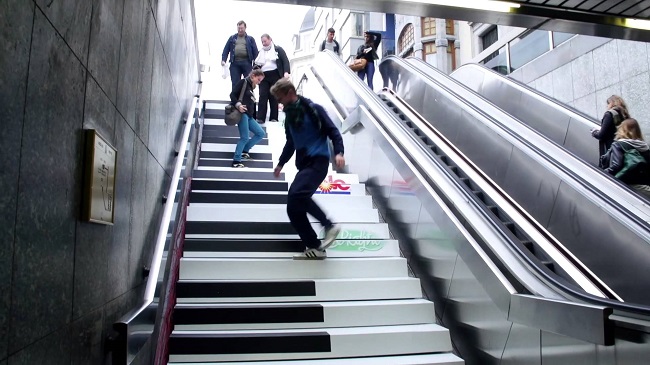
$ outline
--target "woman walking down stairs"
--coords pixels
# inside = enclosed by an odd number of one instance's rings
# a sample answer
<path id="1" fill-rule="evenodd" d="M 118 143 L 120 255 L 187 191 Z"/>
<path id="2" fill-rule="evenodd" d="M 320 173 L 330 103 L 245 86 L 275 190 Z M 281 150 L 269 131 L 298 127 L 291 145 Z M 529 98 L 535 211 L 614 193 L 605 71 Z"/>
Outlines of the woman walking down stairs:
<path id="1" fill-rule="evenodd" d="M 184 250 L 177 286 L 177 301 L 173 315 L 174 329 L 169 339 L 169 364 L 201 363 L 206 364 L 294 364 L 464 364 L 463 360 L 453 355 L 449 331 L 435 323 L 434 303 L 422 298 L 419 280 L 408 276 L 407 263 L 400 255 L 397 241 L 390 238 L 387 224 L 381 223 L 370 197 L 354 175 L 336 175 L 337 187 L 327 186 L 314 198 L 341 228 L 338 238 L 328 250 L 326 260 L 293 260 L 291 256 L 305 249 L 290 225 L 285 211 L 286 195 L 291 178 L 289 172 L 278 179 L 273 177 L 274 144 L 267 140 L 258 145 L 245 169 L 232 169 L 229 164 L 233 148 L 238 138 L 236 128 L 226 126 L 221 119 L 206 119 L 198 169 L 194 171 L 187 215 Z M 283 138 L 282 125 L 266 125 L 268 138 Z M 207 108 L 224 108 L 222 103 L 208 101 Z M 323 232 L 315 219 L 312 223 L 322 239 Z"/>

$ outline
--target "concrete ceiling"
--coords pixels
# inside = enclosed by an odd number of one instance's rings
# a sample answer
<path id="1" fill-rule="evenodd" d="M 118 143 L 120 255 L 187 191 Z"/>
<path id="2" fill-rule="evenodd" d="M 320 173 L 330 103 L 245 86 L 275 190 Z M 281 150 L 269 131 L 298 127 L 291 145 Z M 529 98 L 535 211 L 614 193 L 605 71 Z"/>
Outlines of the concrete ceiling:
<path id="1" fill-rule="evenodd" d="M 420 16 L 427 16 L 484 23 L 543 29 L 571 33 L 650 42 L 650 30 L 629 27 L 625 25 L 625 18 L 634 18 L 650 21 L 650 0 L 508 0 L 512 3 L 517 3 L 521 6 L 507 13 L 451 6 L 435 5 L 436 0 L 425 1 L 393 0 L 254 0 L 260 2 L 326 7 Z M 458 4 L 463 0 L 457 0 Z"/>

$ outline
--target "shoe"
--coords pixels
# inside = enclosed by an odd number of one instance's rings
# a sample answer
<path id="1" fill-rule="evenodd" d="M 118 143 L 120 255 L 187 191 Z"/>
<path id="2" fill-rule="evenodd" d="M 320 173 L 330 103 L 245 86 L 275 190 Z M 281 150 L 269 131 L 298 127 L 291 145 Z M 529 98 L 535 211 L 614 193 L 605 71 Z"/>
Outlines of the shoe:
<path id="1" fill-rule="evenodd" d="M 275 123 L 279 121 L 275 119 L 273 119 L 271 120 L 269 121 Z"/>
<path id="2" fill-rule="evenodd" d="M 260 124 L 265 124 L 265 121 L 263 120 L 259 120 L 258 118 L 257 123 Z"/>
<path id="3" fill-rule="evenodd" d="M 252 160 L 251 155 L 250 157 L 249 153 L 244 152 L 241 154 L 241 158 L 244 160 Z"/>
<path id="4" fill-rule="evenodd" d="M 331 227 L 325 229 L 325 232 L 323 240 L 319 248 L 317 248 L 321 251 L 323 251 L 330 247 L 333 244 L 341 230 L 340 226 L 336 225 L 332 225 Z"/>
<path id="5" fill-rule="evenodd" d="M 245 168 L 245 165 L 240 162 L 239 162 L 236 161 L 232 163 L 232 167 L 235 168 Z"/>
<path id="6" fill-rule="evenodd" d="M 294 255 L 293 258 L 295 260 L 324 260 L 327 256 L 326 252 L 315 248 L 308 248 L 302 253 Z"/>

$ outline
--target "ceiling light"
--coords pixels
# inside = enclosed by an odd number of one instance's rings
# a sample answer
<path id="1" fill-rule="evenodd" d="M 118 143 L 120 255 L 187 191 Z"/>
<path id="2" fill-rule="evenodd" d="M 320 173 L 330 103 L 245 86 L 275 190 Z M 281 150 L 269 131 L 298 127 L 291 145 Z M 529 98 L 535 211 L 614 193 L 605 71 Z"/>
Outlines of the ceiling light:
<path id="1" fill-rule="evenodd" d="M 632 28 L 642 29 L 646 30 L 650 30 L 650 21 L 646 20 L 627 18 L 626 18 L 624 22 L 624 26 Z"/>
<path id="2" fill-rule="evenodd" d="M 480 10 L 484 10 L 504 12 L 510 12 L 514 8 L 519 8 L 520 4 L 502 1 L 480 0 L 410 0 L 410 2 L 455 7 L 460 7 Z"/>

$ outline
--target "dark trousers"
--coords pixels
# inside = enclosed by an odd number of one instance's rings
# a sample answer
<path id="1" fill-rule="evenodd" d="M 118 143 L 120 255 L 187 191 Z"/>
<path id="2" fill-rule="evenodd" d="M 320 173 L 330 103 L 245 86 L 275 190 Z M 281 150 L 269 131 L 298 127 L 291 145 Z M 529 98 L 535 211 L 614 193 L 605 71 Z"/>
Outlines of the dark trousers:
<path id="1" fill-rule="evenodd" d="M 332 226 L 332 222 L 328 219 L 326 215 L 312 199 L 313 195 L 316 190 L 326 177 L 329 165 L 329 158 L 324 156 L 316 157 L 304 157 L 311 160 L 296 174 L 288 193 L 287 206 L 287 213 L 291 224 L 298 234 L 307 248 L 316 248 L 320 246 L 320 242 L 308 219 L 307 214 L 311 215 L 318 220 L 323 227 L 328 228 Z"/>
<path id="2" fill-rule="evenodd" d="M 362 81 L 365 78 L 367 78 L 367 82 L 370 88 L 374 90 L 373 84 L 373 80 L 375 71 L 375 65 L 373 60 L 372 62 L 368 62 L 365 68 L 365 69 L 358 71 L 358 75 Z"/>
<path id="3" fill-rule="evenodd" d="M 260 120 L 265 121 L 267 113 L 267 102 L 270 106 L 270 111 L 269 120 L 278 120 L 278 101 L 270 92 L 271 87 L 280 79 L 280 76 L 277 69 L 263 72 L 265 76 L 260 84 L 259 95 L 260 100 L 259 101 L 257 117 Z"/>
<path id="4" fill-rule="evenodd" d="M 244 78 L 248 76 L 252 70 L 252 65 L 249 61 L 245 60 L 243 61 L 235 61 L 231 63 L 230 68 L 230 74 L 232 85 L 232 90 L 237 83 L 242 77 Z"/>

